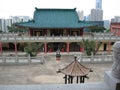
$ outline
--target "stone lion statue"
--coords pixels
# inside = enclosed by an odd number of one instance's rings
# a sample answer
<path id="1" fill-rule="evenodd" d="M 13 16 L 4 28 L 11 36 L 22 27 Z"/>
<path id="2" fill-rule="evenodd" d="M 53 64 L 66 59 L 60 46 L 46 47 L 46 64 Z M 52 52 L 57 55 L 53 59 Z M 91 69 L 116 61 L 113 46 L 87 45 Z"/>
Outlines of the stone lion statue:
<path id="1" fill-rule="evenodd" d="M 113 62 L 112 69 L 112 73 L 113 77 L 118 78 L 116 79 L 120 79 L 120 41 L 118 42 L 116 42 L 113 46 L 113 54 L 114 52 L 113 57 L 114 61 Z"/>

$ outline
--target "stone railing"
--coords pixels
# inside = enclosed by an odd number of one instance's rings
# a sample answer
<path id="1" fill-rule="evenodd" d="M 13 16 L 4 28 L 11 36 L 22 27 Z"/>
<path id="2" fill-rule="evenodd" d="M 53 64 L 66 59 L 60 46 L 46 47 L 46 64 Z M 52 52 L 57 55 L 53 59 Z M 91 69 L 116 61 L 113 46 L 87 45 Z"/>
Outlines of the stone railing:
<path id="1" fill-rule="evenodd" d="M 35 64 L 39 63 L 37 64 L 41 63 L 45 63 L 45 57 L 43 56 L 32 57 L 28 56 L 16 56 L 18 55 L 14 56 L 16 55 L 12 56 L 6 56 L 4 55 L 0 57 L 0 64 L 28 64 L 37 63 Z M 77 59 L 79 62 L 92 63 L 104 63 L 113 62 L 113 55 L 106 55 L 102 54 L 104 55 L 89 56 L 83 56 L 77 55 Z"/>
<path id="2" fill-rule="evenodd" d="M 44 56 L 30 57 L 30 55 L 26 56 L 16 56 L 18 55 L 14 56 L 4 56 L 4 55 L 0 57 L 0 64 L 33 64 L 31 63 L 35 64 L 33 63 L 38 64 L 40 63 L 43 64 L 45 63 L 45 57 Z"/>
<path id="3" fill-rule="evenodd" d="M 94 55 L 90 56 L 87 56 L 77 55 L 77 60 L 80 62 L 95 63 L 102 63 L 109 62 L 113 62 L 113 55 L 109 55 L 101 54 L 103 55 L 98 55 L 92 56 Z"/>
<path id="4" fill-rule="evenodd" d="M 104 41 L 102 40 L 107 41 L 116 41 L 120 40 L 120 37 L 112 36 L 82 36 L 84 37 L 78 36 L 68 36 L 54 37 L 42 36 L 44 37 L 30 36 L 13 36 L 11 37 L 7 36 L 5 37 L 0 37 L 0 41 L 3 42 L 59 42 L 57 41 L 62 42 L 67 42 L 65 41 L 74 42 L 79 42 L 83 39 L 91 39 L 99 41 Z"/>

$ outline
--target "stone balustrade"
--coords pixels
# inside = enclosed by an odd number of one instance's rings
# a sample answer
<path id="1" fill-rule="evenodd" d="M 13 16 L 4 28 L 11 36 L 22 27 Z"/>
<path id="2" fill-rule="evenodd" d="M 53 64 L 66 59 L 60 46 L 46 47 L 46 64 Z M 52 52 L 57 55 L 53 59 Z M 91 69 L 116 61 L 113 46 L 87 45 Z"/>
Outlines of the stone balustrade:
<path id="1" fill-rule="evenodd" d="M 31 55 L 25 56 L 21 56 L 13 55 L 11 54 L 10 56 L 6 56 L 4 55 L 0 56 L 0 65 L 4 65 L 8 64 L 6 65 L 11 64 L 35 64 L 33 63 L 38 64 L 44 64 L 45 62 L 45 57 L 43 55 L 34 57 L 29 56 Z"/>
<path id="2" fill-rule="evenodd" d="M 120 40 L 120 37 L 109 34 L 106 34 L 103 33 L 99 34 L 95 34 L 87 36 L 20 36 L 16 34 L 12 34 L 14 35 L 10 34 L 6 35 L 8 34 L 3 35 L 5 34 L 0 34 L 0 41 L 3 42 L 36 42 L 34 41 L 38 42 L 40 41 L 43 42 L 59 42 L 57 41 L 62 42 L 67 42 L 65 41 L 74 42 L 78 42 L 83 39 L 91 39 L 99 41 L 116 41 Z"/>

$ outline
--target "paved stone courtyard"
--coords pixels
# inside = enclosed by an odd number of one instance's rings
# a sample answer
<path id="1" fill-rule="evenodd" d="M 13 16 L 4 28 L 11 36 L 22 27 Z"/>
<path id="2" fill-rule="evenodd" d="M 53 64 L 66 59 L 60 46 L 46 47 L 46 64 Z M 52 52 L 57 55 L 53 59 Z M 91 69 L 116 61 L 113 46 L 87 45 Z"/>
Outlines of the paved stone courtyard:
<path id="1" fill-rule="evenodd" d="M 60 69 L 64 67 L 74 60 L 74 56 L 72 54 L 71 56 L 65 55 L 62 56 L 60 61 L 57 61 L 55 56 L 53 55 L 49 56 L 46 56 L 45 64 L 39 64 L 23 65 L 3 65 L 5 66 L 1 65 L 0 68 L 0 85 L 18 85 L 35 84 L 64 84 L 64 78 L 63 80 L 64 75 L 61 73 L 58 74 L 56 71 L 59 69 Z M 99 64 L 83 63 L 81 64 L 85 64 L 83 65 L 90 67 L 93 69 L 93 72 L 90 72 L 88 76 L 89 76 L 89 79 L 86 79 L 85 83 L 86 82 L 98 82 L 103 81 L 104 77 L 104 72 L 107 71 L 111 70 L 112 64 L 112 63 Z"/>

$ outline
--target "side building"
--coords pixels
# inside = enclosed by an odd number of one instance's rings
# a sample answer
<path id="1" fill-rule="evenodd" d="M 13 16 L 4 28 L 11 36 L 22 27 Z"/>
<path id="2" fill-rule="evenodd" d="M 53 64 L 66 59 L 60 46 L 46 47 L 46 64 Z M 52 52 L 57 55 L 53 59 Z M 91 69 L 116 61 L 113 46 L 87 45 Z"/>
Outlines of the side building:
<path id="1" fill-rule="evenodd" d="M 116 36 L 120 36 L 120 22 L 112 22 L 110 26 L 110 30 L 111 34 L 115 35 Z"/>

